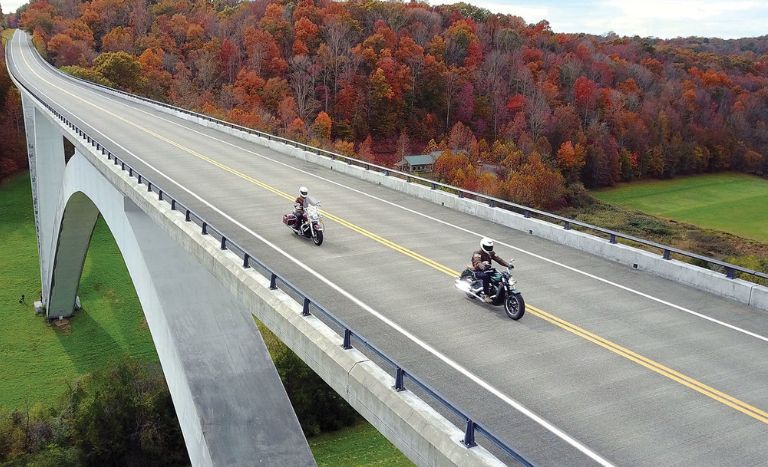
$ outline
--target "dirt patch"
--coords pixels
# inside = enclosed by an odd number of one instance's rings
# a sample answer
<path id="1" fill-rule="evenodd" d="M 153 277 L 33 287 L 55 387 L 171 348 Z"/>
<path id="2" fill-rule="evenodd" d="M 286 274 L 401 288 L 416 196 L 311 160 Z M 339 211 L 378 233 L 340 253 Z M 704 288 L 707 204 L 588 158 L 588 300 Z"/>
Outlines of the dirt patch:
<path id="1" fill-rule="evenodd" d="M 50 324 L 58 331 L 68 335 L 71 331 L 71 324 L 70 319 L 66 318 L 62 318 L 60 319 L 51 320 Z"/>

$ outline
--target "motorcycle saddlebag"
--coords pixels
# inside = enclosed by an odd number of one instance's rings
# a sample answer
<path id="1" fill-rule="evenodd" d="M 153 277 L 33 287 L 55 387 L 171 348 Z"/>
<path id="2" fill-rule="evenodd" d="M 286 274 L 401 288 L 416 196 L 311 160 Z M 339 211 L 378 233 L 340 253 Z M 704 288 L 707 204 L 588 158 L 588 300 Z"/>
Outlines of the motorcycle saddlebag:
<path id="1" fill-rule="evenodd" d="M 288 214 L 284 214 L 283 219 L 283 223 L 289 226 L 294 226 L 296 221 L 296 216 L 292 213 Z"/>

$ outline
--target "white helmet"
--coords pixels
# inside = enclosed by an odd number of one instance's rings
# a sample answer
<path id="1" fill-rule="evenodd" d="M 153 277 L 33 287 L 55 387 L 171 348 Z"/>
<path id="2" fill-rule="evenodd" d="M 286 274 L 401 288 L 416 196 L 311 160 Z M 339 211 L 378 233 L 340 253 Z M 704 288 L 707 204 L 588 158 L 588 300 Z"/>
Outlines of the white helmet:
<path id="1" fill-rule="evenodd" d="M 492 252 L 493 250 L 494 244 L 493 240 L 487 237 L 484 237 L 481 241 L 480 243 L 482 250 L 488 253 Z"/>
<path id="2" fill-rule="evenodd" d="M 308 193 L 308 191 L 307 187 L 303 186 L 302 185 L 299 189 L 300 196 L 303 197 L 307 197 Z"/>

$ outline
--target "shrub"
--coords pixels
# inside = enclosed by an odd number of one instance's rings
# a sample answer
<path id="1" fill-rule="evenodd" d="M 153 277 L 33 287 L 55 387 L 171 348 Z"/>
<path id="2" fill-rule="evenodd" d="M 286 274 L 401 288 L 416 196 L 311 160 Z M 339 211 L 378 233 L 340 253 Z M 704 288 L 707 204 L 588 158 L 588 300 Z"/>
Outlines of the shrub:
<path id="1" fill-rule="evenodd" d="M 304 432 L 308 437 L 322 432 L 335 430 L 352 424 L 360 418 L 357 412 L 294 353 L 271 332 L 264 326 L 260 324 L 259 328 L 271 355 Z"/>

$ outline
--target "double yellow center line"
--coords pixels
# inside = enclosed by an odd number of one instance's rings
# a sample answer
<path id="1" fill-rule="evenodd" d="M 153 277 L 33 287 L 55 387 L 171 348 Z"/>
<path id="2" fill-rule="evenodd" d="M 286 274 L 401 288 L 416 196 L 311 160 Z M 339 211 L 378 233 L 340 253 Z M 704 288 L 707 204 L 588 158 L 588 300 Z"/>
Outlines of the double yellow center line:
<path id="1" fill-rule="evenodd" d="M 763 423 L 768 424 L 768 413 L 661 364 L 540 309 L 529 304 L 527 308 L 530 313 L 560 328 L 608 350 L 633 362 L 730 407 Z M 262 181 L 250 176 L 140 125 L 84 99 L 46 80 L 32 70 L 41 80 L 69 95 L 135 128 L 231 174 L 287 200 L 293 200 L 292 196 Z M 327 211 L 322 210 L 325 217 L 347 228 L 402 254 L 418 261 L 453 278 L 459 277 L 459 272 L 352 223 Z"/>

